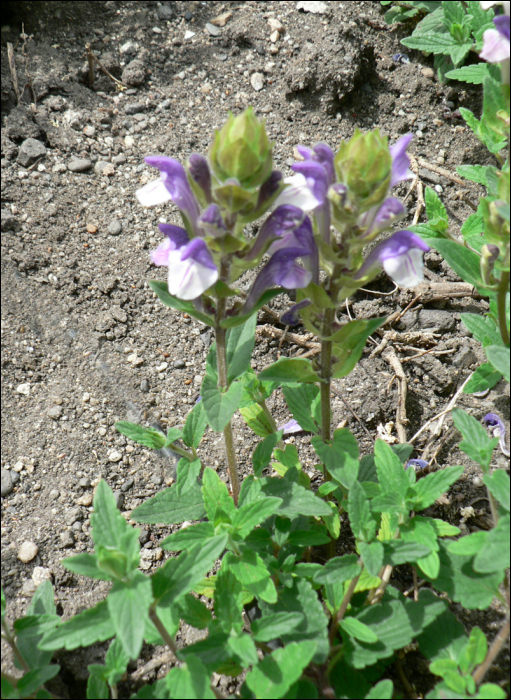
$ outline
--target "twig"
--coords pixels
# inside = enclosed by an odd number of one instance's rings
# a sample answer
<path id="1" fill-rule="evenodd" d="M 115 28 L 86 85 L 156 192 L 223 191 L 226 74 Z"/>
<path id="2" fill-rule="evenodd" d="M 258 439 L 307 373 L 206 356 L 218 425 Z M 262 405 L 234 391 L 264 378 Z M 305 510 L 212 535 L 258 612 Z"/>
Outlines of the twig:
<path id="1" fill-rule="evenodd" d="M 14 48 L 11 43 L 7 42 L 7 51 L 9 67 L 18 105 L 20 100 L 20 96 L 17 75 L 15 60 L 14 55 Z"/>
<path id="2" fill-rule="evenodd" d="M 282 343 L 284 339 L 290 342 L 309 349 L 321 349 L 321 343 L 309 340 L 312 336 L 304 336 L 284 330 L 267 325 L 257 326 L 256 333 L 273 339 L 280 338 Z"/>
<path id="3" fill-rule="evenodd" d="M 404 363 L 423 356 L 427 354 L 433 354 L 434 356 L 438 356 L 447 354 L 451 354 L 456 351 L 456 349 L 442 350 L 436 350 L 434 347 L 429 350 L 424 351 L 412 356 L 402 359 L 401 362 Z M 403 349 L 409 349 L 404 347 Z"/>
<path id="4" fill-rule="evenodd" d="M 403 444 L 407 443 L 405 424 L 409 423 L 406 414 L 407 380 L 405 373 L 393 347 L 389 347 L 382 356 L 390 365 L 399 381 L 398 403 L 396 413 L 396 429 L 398 436 L 399 442 Z"/>
<path id="5" fill-rule="evenodd" d="M 472 677 L 477 687 L 481 683 L 485 675 L 507 639 L 510 633 L 510 620 L 509 617 L 493 641 L 491 646 L 484 660 L 473 673 Z"/>
<path id="6" fill-rule="evenodd" d="M 128 89 L 130 86 L 117 79 L 105 68 L 101 62 L 95 55 L 92 51 L 90 43 L 86 43 L 84 56 L 88 57 L 87 58 L 89 68 L 89 87 L 92 88 L 94 81 L 94 77 L 93 60 L 97 63 L 102 71 L 112 80 L 116 83 Z"/>
<path id="7" fill-rule="evenodd" d="M 439 166 L 431 164 L 418 156 L 417 161 L 420 166 L 438 174 L 454 182 L 463 186 L 468 184 L 458 176 Z"/>
<path id="8" fill-rule="evenodd" d="M 369 431 L 354 410 L 342 395 L 332 383 L 331 388 L 338 397 L 342 400 L 344 404 L 352 414 L 365 432 L 371 441 L 374 442 L 374 439 Z"/>
<path id="9" fill-rule="evenodd" d="M 132 673 L 130 677 L 133 681 L 140 680 L 142 677 L 165 664 L 171 662 L 175 662 L 177 659 L 173 652 L 169 651 L 151 660 L 143 666 Z"/>

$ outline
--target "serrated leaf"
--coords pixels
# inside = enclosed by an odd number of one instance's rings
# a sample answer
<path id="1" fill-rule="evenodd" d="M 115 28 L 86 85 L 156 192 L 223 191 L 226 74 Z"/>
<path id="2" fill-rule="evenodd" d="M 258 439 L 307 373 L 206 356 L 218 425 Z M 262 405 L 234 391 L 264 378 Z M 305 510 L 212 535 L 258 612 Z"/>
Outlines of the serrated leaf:
<path id="1" fill-rule="evenodd" d="M 118 638 L 122 645 L 125 652 L 133 659 L 138 658 L 142 645 L 145 627 L 145 620 L 149 618 L 149 607 L 152 601 L 152 591 L 151 580 L 140 572 L 135 572 L 129 582 L 116 581 L 109 592 L 107 601 L 110 618 Z"/>
<path id="2" fill-rule="evenodd" d="M 356 543 L 364 564 L 369 573 L 373 576 L 377 576 L 383 564 L 384 552 L 383 546 L 381 542 L 377 541 L 369 543 L 361 541 Z"/>
<path id="3" fill-rule="evenodd" d="M 161 542 L 159 546 L 170 551 L 179 551 L 189 549 L 198 543 L 202 543 L 206 540 L 214 536 L 215 532 L 214 524 L 208 522 L 203 522 L 182 529 L 170 535 Z"/>
<path id="4" fill-rule="evenodd" d="M 44 635 L 56 628 L 60 623 L 60 619 L 57 614 L 46 614 L 26 615 L 22 618 L 18 618 L 13 625 L 16 636 L 16 642 L 18 650 L 23 658 L 26 662 L 31 670 L 40 668 L 50 663 L 52 656 L 52 652 L 38 649 L 38 644 Z"/>
<path id="5" fill-rule="evenodd" d="M 510 359 L 510 350 L 509 348 L 496 345 L 491 345 L 485 348 L 485 352 L 488 359 L 495 369 L 503 375 L 507 382 L 511 382 Z"/>
<path id="6" fill-rule="evenodd" d="M 332 370 L 332 378 L 341 378 L 346 376 L 354 369 L 361 356 L 368 337 L 384 323 L 387 318 L 377 318 L 375 319 L 360 319 L 348 322 L 338 331 L 332 336 L 333 344 L 333 353 L 336 358 Z"/>
<path id="7" fill-rule="evenodd" d="M 272 454 L 274 449 L 282 437 L 284 431 L 279 431 L 266 436 L 264 440 L 257 445 L 253 453 L 252 459 L 255 477 L 260 477 L 264 468 L 268 466 L 271 460 Z"/>
<path id="8" fill-rule="evenodd" d="M 375 443 L 375 461 L 378 478 L 382 491 L 383 495 L 392 493 L 397 494 L 400 498 L 404 498 L 409 486 L 409 481 L 403 466 L 395 453 L 391 450 L 390 446 L 381 439 L 377 439 Z"/>
<path id="9" fill-rule="evenodd" d="M 231 652 L 234 660 L 238 661 L 242 666 L 247 667 L 256 665 L 259 662 L 256 645 L 253 639 L 249 634 L 242 633 L 237 636 L 231 635 L 227 642 L 227 647 Z"/>
<path id="10" fill-rule="evenodd" d="M 267 656 L 247 674 L 246 681 L 247 685 L 255 694 L 259 698 L 281 698 L 295 681 L 297 681 L 314 656 L 316 645 L 312 640 L 291 643 Z"/>
<path id="11" fill-rule="evenodd" d="M 292 587 L 281 590 L 276 604 L 270 607 L 262 601 L 260 605 L 263 615 L 280 612 L 298 612 L 304 614 L 304 622 L 295 628 L 280 636 L 284 644 L 295 641 L 312 640 L 318 645 L 312 660 L 316 663 L 322 664 L 326 659 L 329 652 L 328 629 L 328 619 L 320 602 L 317 593 L 306 579 L 294 579 Z"/>
<path id="12" fill-rule="evenodd" d="M 491 572 L 504 572 L 510 565 L 510 515 L 499 518 L 498 525 L 488 532 L 485 547 L 480 550 L 476 555 L 474 559 L 473 564 L 475 571 L 484 573 Z"/>
<path id="13" fill-rule="evenodd" d="M 243 586 L 228 566 L 229 559 L 224 557 L 221 570 L 217 573 L 215 584 L 214 607 L 217 629 L 230 635 L 233 630 L 237 635 L 241 633 L 243 626 L 242 610 L 243 608 Z"/>
<path id="14" fill-rule="evenodd" d="M 119 639 L 115 638 L 110 645 L 105 658 L 105 672 L 104 670 L 105 679 L 109 684 L 110 686 L 115 685 L 119 682 L 126 671 L 130 658 L 125 652 Z"/>
<path id="15" fill-rule="evenodd" d="M 226 483 L 221 480 L 216 471 L 209 467 L 206 467 L 203 475 L 202 490 L 203 498 L 208 518 L 212 523 L 216 525 L 217 514 L 219 510 L 230 518 L 234 515 L 236 509 L 233 498 L 230 495 Z"/>
<path id="16" fill-rule="evenodd" d="M 318 381 L 318 377 L 312 369 L 312 365 L 310 361 L 305 359 L 291 358 L 282 358 L 263 370 L 258 375 L 259 381 L 274 381 L 280 384 L 293 383 L 299 382 L 304 383 L 314 383 Z"/>
<path id="17" fill-rule="evenodd" d="M 416 541 L 396 540 L 392 540 L 383 542 L 384 552 L 384 564 L 396 566 L 402 564 L 415 562 L 422 558 L 427 556 L 431 551 L 431 547 Z"/>
<path id="18" fill-rule="evenodd" d="M 469 640 L 458 661 L 458 664 L 462 674 L 471 674 L 477 665 L 483 662 L 487 652 L 488 646 L 486 637 L 479 627 L 473 627 L 471 631 Z"/>
<path id="19" fill-rule="evenodd" d="M 313 416 L 315 412 L 314 408 L 317 404 L 319 399 L 320 393 L 319 387 L 315 385 L 300 384 L 297 386 L 284 386 L 283 391 L 286 402 L 294 418 L 303 430 L 315 433 L 319 431 L 318 425 Z"/>
<path id="20" fill-rule="evenodd" d="M 131 528 L 117 508 L 114 496 L 112 490 L 102 478 L 97 485 L 93 503 L 94 507 L 94 511 L 91 517 L 92 533 L 92 537 L 96 546 L 115 547 L 123 551 L 126 543 L 123 539 L 123 535 L 130 529 L 137 541 L 138 534 L 135 529 Z"/>
<path id="21" fill-rule="evenodd" d="M 208 423 L 212 429 L 221 433 L 239 406 L 243 389 L 242 384 L 238 381 L 233 382 L 226 391 L 222 391 L 217 388 L 216 381 L 210 376 L 206 374 L 202 382 L 201 391 L 202 400 Z"/>
<path id="22" fill-rule="evenodd" d="M 354 537 L 358 540 L 369 542 L 373 539 L 377 528 L 377 524 L 371 514 L 371 509 L 363 488 L 358 482 L 355 482 L 349 492 L 348 499 L 348 512 L 351 526 Z"/>
<path id="23" fill-rule="evenodd" d="M 474 252 L 451 240 L 437 238 L 431 239 L 424 238 L 425 242 L 435 248 L 442 256 L 448 264 L 464 281 L 469 283 L 478 288 L 483 288 L 483 284 L 480 271 L 480 257 Z"/>
<path id="24" fill-rule="evenodd" d="M 162 449 L 165 444 L 165 435 L 159 431 L 151 428 L 145 428 L 142 426 L 126 421 L 119 421 L 114 424 L 117 431 L 138 444 L 143 445 L 152 449 Z"/>
<path id="25" fill-rule="evenodd" d="M 227 371 L 227 379 L 229 384 L 240 376 L 250 367 L 250 363 L 255 341 L 255 330 L 257 318 L 255 313 L 244 323 L 228 330 L 226 339 Z"/>
<path id="26" fill-rule="evenodd" d="M 489 363 L 484 363 L 477 368 L 463 388 L 463 393 L 469 394 L 473 393 L 482 392 L 495 386 L 502 377 L 501 373 L 495 370 L 493 366 Z"/>
<path id="27" fill-rule="evenodd" d="M 133 510 L 132 518 L 143 523 L 153 523 L 170 524 L 179 523 L 189 520 L 199 520 L 206 515 L 202 494 L 200 486 L 196 484 L 182 495 L 173 484 L 170 488 L 165 489 Z"/>
<path id="28" fill-rule="evenodd" d="M 86 647 L 97 642 L 102 642 L 114 636 L 115 632 L 106 601 L 102 601 L 94 607 L 76 615 L 69 620 L 60 624 L 57 628 L 45 634 L 39 645 L 40 649 L 52 651 L 62 648 L 72 650 L 82 646 Z"/>
<path id="29" fill-rule="evenodd" d="M 450 658 L 456 661 L 465 646 L 467 639 L 463 625 L 458 621 L 453 613 L 449 609 L 445 609 L 434 621 L 425 628 L 417 638 L 420 650 L 426 658 L 432 660 L 442 658 Z"/>
<path id="30" fill-rule="evenodd" d="M 426 187 L 425 194 L 425 200 L 427 217 L 430 222 L 435 219 L 438 218 L 448 223 L 448 216 L 444 205 L 437 193 L 430 187 Z"/>
<path id="31" fill-rule="evenodd" d="M 401 40 L 401 43 L 408 48 L 410 48 L 435 54 L 449 55 L 452 49 L 457 46 L 457 42 L 448 34 L 432 34 L 428 36 L 422 34 L 419 36 L 411 36 Z"/>
<path id="32" fill-rule="evenodd" d="M 483 480 L 484 483 L 489 490 L 505 510 L 510 511 L 510 476 L 502 469 L 498 469 L 490 475 L 484 475 Z"/>
<path id="33" fill-rule="evenodd" d="M 198 447 L 203 436 L 207 425 L 207 421 L 202 400 L 193 407 L 193 409 L 188 413 L 183 430 L 183 441 L 186 446 L 196 448 Z"/>
<path id="34" fill-rule="evenodd" d="M 456 427 L 461 433 L 464 439 L 460 443 L 459 448 L 475 461 L 482 466 L 483 470 L 487 470 L 489 466 L 494 448 L 498 444 L 499 438 L 490 439 L 482 425 L 472 416 L 461 409 L 455 408 L 452 412 L 453 421 Z"/>
<path id="35" fill-rule="evenodd" d="M 338 557 L 334 557 L 327 562 L 322 569 L 315 574 L 313 579 L 315 583 L 322 585 L 333 584 L 337 584 L 353 578 L 357 576 L 361 573 L 361 568 L 358 563 L 358 558 L 356 554 L 350 554 Z"/>
<path id="36" fill-rule="evenodd" d="M 347 428 L 335 430 L 331 444 L 327 444 L 318 436 L 311 437 L 311 442 L 316 452 L 322 461 L 332 478 L 347 489 L 351 488 L 353 483 L 357 478 L 359 470 L 359 464 L 358 460 L 359 454 L 358 443 L 352 434 Z"/>
<path id="37" fill-rule="evenodd" d="M 494 345 L 502 344 L 500 334 L 493 320 L 489 317 L 468 313 L 461 314 L 461 319 L 466 328 L 473 334 L 474 338 L 480 342 L 483 346 Z"/>
<path id="38" fill-rule="evenodd" d="M 268 642 L 280 638 L 282 634 L 288 633 L 305 622 L 305 616 L 300 612 L 277 612 L 279 613 L 270 614 L 255 620 L 251 623 L 251 629 L 255 641 L 262 642 Z"/>
<path id="39" fill-rule="evenodd" d="M 378 637 L 372 629 L 354 617 L 347 617 L 340 621 L 341 628 L 351 637 L 368 644 L 373 644 L 378 641 Z"/>
<path id="40" fill-rule="evenodd" d="M 264 438 L 273 434 L 274 427 L 270 422 L 262 407 L 258 403 L 254 403 L 248 406 L 240 407 L 239 411 L 246 423 L 253 431 L 257 435 Z"/>
<path id="41" fill-rule="evenodd" d="M 156 612 L 160 621 L 169 635 L 173 638 L 178 631 L 180 624 L 180 613 L 178 605 L 164 607 L 155 606 Z M 147 619 L 145 623 L 144 638 L 148 644 L 165 645 L 165 640 L 161 637 L 160 633 L 150 619 Z"/>
<path id="42" fill-rule="evenodd" d="M 226 565 L 233 573 L 242 585 L 259 599 L 271 604 L 277 602 L 277 592 L 269 571 L 260 556 L 253 550 L 249 549 L 245 549 L 239 557 L 230 552 L 226 555 L 227 561 Z"/>
<path id="43" fill-rule="evenodd" d="M 455 79 L 459 81 L 474 84 L 482 84 L 486 75 L 488 75 L 488 63 L 481 63 L 477 64 L 469 65 L 449 71 L 444 76 L 449 79 Z"/>
<path id="44" fill-rule="evenodd" d="M 17 697 L 29 697 L 33 695 L 47 682 L 56 676 L 59 672 L 61 667 L 56 664 L 52 665 L 46 665 L 41 668 L 36 668 L 24 674 L 24 676 L 18 680 L 17 684 L 18 692 L 21 694 Z M 35 697 L 40 697 L 39 692 Z"/>
<path id="45" fill-rule="evenodd" d="M 291 480 L 293 470 L 289 470 L 286 474 L 284 478 L 272 477 L 266 477 L 263 479 L 262 490 L 266 496 L 273 496 L 282 499 L 283 502 L 279 508 L 279 514 L 291 517 L 298 515 L 315 516 L 327 516 L 331 515 L 331 510 L 325 502 L 311 491 Z"/>
<path id="46" fill-rule="evenodd" d="M 199 629 L 205 629 L 211 621 L 212 617 L 211 612 L 204 603 L 197 598 L 190 594 L 186 594 L 179 602 L 179 606 L 182 619 L 188 624 Z"/>
<path id="47" fill-rule="evenodd" d="M 413 486 L 414 494 L 411 498 L 413 501 L 413 506 L 414 510 L 419 511 L 424 510 L 435 502 L 442 494 L 446 492 L 455 481 L 460 477 L 464 470 L 464 466 L 450 466 L 429 474 L 425 477 L 421 479 Z"/>
<path id="48" fill-rule="evenodd" d="M 232 527 L 238 531 L 239 535 L 243 538 L 247 537 L 250 532 L 261 523 L 276 512 L 282 503 L 282 499 L 272 497 L 268 497 L 240 507 L 235 513 L 232 518 Z"/>
<path id="49" fill-rule="evenodd" d="M 209 326 L 214 326 L 214 319 L 206 314 L 197 311 L 192 301 L 185 301 L 171 295 L 168 291 L 168 287 L 167 282 L 155 280 L 151 280 L 148 284 L 151 289 L 155 293 L 165 306 L 188 313 L 191 316 Z"/>
<path id="50" fill-rule="evenodd" d="M 391 700 L 393 696 L 393 682 L 389 679 L 384 679 L 376 684 L 369 692 L 365 697 L 366 700 Z"/>
<path id="51" fill-rule="evenodd" d="M 188 491 L 197 485 L 197 480 L 200 474 L 202 467 L 200 460 L 196 459 L 191 461 L 185 458 L 181 458 L 176 466 L 176 482 L 175 489 L 178 496 L 184 495 Z"/>
<path id="52" fill-rule="evenodd" d="M 167 675 L 165 679 L 167 688 L 169 692 L 169 697 L 177 700 L 185 698 L 187 699 L 206 700 L 213 699 L 216 697 L 211 688 L 210 679 L 210 674 L 198 658 L 192 654 L 186 657 L 186 662 L 180 666 L 172 668 Z"/>
<path id="53" fill-rule="evenodd" d="M 330 542 L 330 537 L 325 532 L 321 532 L 314 530 L 297 530 L 290 533 L 287 542 L 290 546 L 303 547 L 319 546 Z"/>

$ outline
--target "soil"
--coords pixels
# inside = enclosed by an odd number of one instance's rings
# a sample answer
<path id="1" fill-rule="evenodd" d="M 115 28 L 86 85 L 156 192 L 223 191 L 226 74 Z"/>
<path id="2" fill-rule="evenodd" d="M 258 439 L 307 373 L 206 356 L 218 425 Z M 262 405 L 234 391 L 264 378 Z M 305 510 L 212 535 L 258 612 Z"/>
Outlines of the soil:
<path id="1" fill-rule="evenodd" d="M 120 510 L 129 518 L 132 509 L 173 481 L 175 460 L 134 445 L 114 430 L 116 420 L 146 421 L 150 425 L 179 426 L 197 399 L 212 332 L 195 320 L 160 305 L 147 283 L 166 274 L 150 264 L 149 253 L 159 242 L 158 221 L 180 222 L 175 207 L 143 209 L 134 198 L 135 191 L 158 174 L 143 162 L 144 156 L 160 152 L 184 162 L 191 152 L 206 153 L 214 132 L 228 116 L 252 105 L 274 141 L 275 166 L 290 175 L 294 145 L 325 141 L 335 148 L 356 129 L 378 128 L 393 141 L 412 131 L 411 153 L 454 174 L 458 164 L 497 164 L 454 112 L 461 105 L 480 115 L 482 87 L 455 83 L 439 85 L 432 69 L 432 58 L 408 50 L 409 63 L 393 60 L 412 25 L 387 26 L 378 2 L 326 2 L 321 13 L 300 11 L 296 2 L 24 2 L 8 3 L 1 41 L 2 171 L 2 581 L 11 622 L 25 611 L 39 581 L 51 577 L 59 613 L 66 618 L 103 600 L 109 585 L 68 573 L 60 560 L 91 549 L 90 516 L 94 485 L 103 477 L 114 490 Z M 459 321 L 461 312 L 484 313 L 489 307 L 485 299 L 447 297 L 432 303 L 417 301 L 395 326 L 399 359 L 419 354 L 428 333 L 435 332 L 435 352 L 403 363 L 408 382 L 406 433 L 408 440 L 446 405 L 485 354 Z M 372 440 L 380 434 L 394 441 L 398 387 L 389 364 L 369 343 L 356 370 L 334 384 L 341 397 L 333 397 L 334 426 L 344 421 L 358 439 L 362 456 L 372 451 Z M 458 449 L 459 436 L 448 419 L 442 436 L 431 446 L 438 465 L 465 464 L 465 474 L 429 512 L 461 526 L 465 533 L 491 526 L 480 469 Z M 416 296 L 415 291 L 396 290 L 383 274 L 365 291 L 360 291 L 340 315 L 367 318 L 401 312 Z M 472 182 L 463 186 L 422 166 L 419 172 L 423 184 L 436 188 L 449 213 L 454 236 L 484 191 Z M 88 664 L 103 660 L 107 644 L 56 655 L 62 670 L 53 691 L 61 697 L 84 697 Z M 262 311 L 252 366 L 258 371 L 280 356 L 295 355 L 298 345 L 269 336 L 271 328 L 283 328 Z M 499 413 L 509 427 L 509 386 L 501 381 L 484 399 L 462 394 L 457 402 L 479 420 L 489 411 Z M 468 630 L 479 624 L 491 643 L 505 616 L 498 603 L 485 612 L 451 606 Z M 158 545 L 175 527 L 145 526 L 141 535 L 144 571 L 154 570 L 167 555 Z M 228 481 L 221 437 L 208 430 L 199 451 L 204 461 Z M 236 414 L 234 424 L 241 472 L 251 473 L 251 452 L 259 440 Z M 427 692 L 435 681 L 413 655 L 402 660 L 403 672 L 421 692 Z M 433 250 L 426 255 L 426 282 L 461 281 Z M 308 436 L 296 435 L 293 440 L 314 485 L 321 482 Z M 114 77 L 131 85 L 127 90 L 97 69 L 93 88 L 89 87 L 84 53 L 86 44 Z M 508 650 L 503 650 L 486 679 L 504 683 L 509 672 Z M 279 425 L 290 419 L 280 390 L 268 401 Z M 18 102 L 7 55 L 7 42 L 13 44 L 20 97 Z M 35 543 L 38 553 L 25 564 L 17 557 L 23 542 Z M 127 697 L 143 683 L 130 677 L 118 696 Z M 138 668 L 164 650 L 145 646 Z M 178 646 L 194 640 L 193 630 L 184 626 L 177 637 Z M 417 458 L 432 435 L 426 429 L 415 442 Z M 292 303 L 285 294 L 270 305 L 279 314 Z M 410 571 L 396 571 L 395 585 L 409 587 Z M 167 673 L 168 663 L 143 676 L 146 683 Z M 416 188 L 407 200 L 409 225 L 417 204 Z M 205 26 L 225 11 L 231 14 L 223 27 Z M 232 679 L 217 677 L 220 692 L 233 692 Z M 496 449 L 492 467 L 508 468 L 508 462 Z M 270 38 L 272 17 L 281 21 L 284 30 Z M 405 197 L 411 183 L 397 186 L 395 196 Z M 7 652 L 2 668 L 13 671 Z"/>

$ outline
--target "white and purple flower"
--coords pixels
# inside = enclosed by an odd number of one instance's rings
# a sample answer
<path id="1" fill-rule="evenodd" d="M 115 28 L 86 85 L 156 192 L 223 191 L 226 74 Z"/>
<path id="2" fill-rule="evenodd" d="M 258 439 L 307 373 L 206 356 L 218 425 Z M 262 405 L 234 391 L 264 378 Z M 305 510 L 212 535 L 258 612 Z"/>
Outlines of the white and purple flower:
<path id="1" fill-rule="evenodd" d="M 367 257 L 359 271 L 355 275 L 354 279 L 362 279 L 376 271 L 382 266 L 386 273 L 395 283 L 404 288 L 411 288 L 423 281 L 423 254 L 431 249 L 423 242 L 421 238 L 411 231 L 403 230 L 395 233 L 387 239 L 377 244 Z"/>
<path id="2" fill-rule="evenodd" d="M 499 446 L 503 454 L 508 457 L 510 456 L 510 451 L 507 449 L 505 441 L 506 431 L 505 426 L 503 422 L 497 414 L 493 413 L 489 413 L 484 416 L 483 421 L 486 425 L 492 429 L 493 436 L 499 438 Z"/>

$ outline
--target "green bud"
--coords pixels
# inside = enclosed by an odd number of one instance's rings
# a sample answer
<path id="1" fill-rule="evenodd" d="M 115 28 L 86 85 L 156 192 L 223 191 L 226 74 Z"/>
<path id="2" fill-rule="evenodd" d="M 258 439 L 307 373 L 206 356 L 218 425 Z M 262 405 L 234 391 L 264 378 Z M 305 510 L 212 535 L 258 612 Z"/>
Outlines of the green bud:
<path id="1" fill-rule="evenodd" d="M 496 282 L 493 272 L 495 265 L 500 253 L 498 246 L 491 244 L 484 244 L 481 249 L 481 259 L 480 264 L 481 274 L 484 284 L 489 287 L 494 286 Z"/>
<path id="2" fill-rule="evenodd" d="M 209 154 L 209 159 L 214 173 L 221 182 L 233 178 L 238 180 L 242 188 L 254 188 L 260 186 L 269 176 L 272 170 L 272 145 L 269 141 L 266 133 L 264 121 L 262 123 L 254 116 L 253 107 L 249 108 L 235 118 L 231 112 L 227 121 L 220 131 L 216 130 L 213 144 Z"/>
<path id="3" fill-rule="evenodd" d="M 357 129 L 350 141 L 343 141 L 334 159 L 334 164 L 338 182 L 342 183 L 347 186 L 351 198 L 358 203 L 358 214 L 365 212 L 370 208 L 383 202 L 387 194 L 391 178 L 392 161 L 388 145 L 388 139 L 380 135 L 379 130 L 375 130 L 364 133 Z"/>

